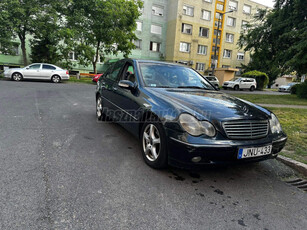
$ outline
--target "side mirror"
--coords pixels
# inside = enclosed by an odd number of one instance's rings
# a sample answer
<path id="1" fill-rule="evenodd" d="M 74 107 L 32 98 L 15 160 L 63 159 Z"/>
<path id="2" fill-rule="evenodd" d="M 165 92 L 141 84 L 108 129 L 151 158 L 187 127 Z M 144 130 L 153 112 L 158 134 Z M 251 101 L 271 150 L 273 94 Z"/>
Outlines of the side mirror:
<path id="1" fill-rule="evenodd" d="M 132 82 L 128 80 L 120 80 L 118 84 L 119 87 L 128 89 L 132 90 L 136 88 L 137 86 L 137 84 Z"/>
<path id="2" fill-rule="evenodd" d="M 27 70 L 29 70 L 29 67 L 26 67 Z"/>

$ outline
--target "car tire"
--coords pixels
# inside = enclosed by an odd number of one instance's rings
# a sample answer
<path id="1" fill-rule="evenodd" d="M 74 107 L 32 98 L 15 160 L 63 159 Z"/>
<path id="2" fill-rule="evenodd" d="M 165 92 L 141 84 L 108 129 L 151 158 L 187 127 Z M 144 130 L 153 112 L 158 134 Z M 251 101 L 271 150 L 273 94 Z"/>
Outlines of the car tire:
<path id="1" fill-rule="evenodd" d="M 167 147 L 166 137 L 164 129 L 161 123 L 155 119 L 150 119 L 144 123 L 141 132 L 141 139 L 140 137 L 142 155 L 146 164 L 153 168 L 158 169 L 166 168 L 168 164 L 168 160 Z"/>
<path id="2" fill-rule="evenodd" d="M 235 85 L 234 88 L 235 91 L 238 91 L 239 89 L 239 85 Z"/>
<path id="3" fill-rule="evenodd" d="M 251 86 L 250 89 L 250 91 L 254 91 L 255 90 L 255 86 Z"/>
<path id="4" fill-rule="evenodd" d="M 19 73 L 13 73 L 11 78 L 13 78 L 11 79 L 15 81 L 19 81 L 23 80 L 23 76 Z"/>
<path id="5" fill-rule="evenodd" d="M 104 113 L 103 112 L 103 108 L 102 99 L 100 95 L 99 95 L 96 100 L 96 117 L 98 121 L 103 121 L 107 120 L 105 119 L 106 117 Z"/>
<path id="6" fill-rule="evenodd" d="M 227 90 L 227 87 L 223 87 L 224 90 Z"/>
<path id="7" fill-rule="evenodd" d="M 51 77 L 51 81 L 54 83 L 60 83 L 61 81 L 61 80 L 60 76 L 56 75 L 54 75 Z"/>

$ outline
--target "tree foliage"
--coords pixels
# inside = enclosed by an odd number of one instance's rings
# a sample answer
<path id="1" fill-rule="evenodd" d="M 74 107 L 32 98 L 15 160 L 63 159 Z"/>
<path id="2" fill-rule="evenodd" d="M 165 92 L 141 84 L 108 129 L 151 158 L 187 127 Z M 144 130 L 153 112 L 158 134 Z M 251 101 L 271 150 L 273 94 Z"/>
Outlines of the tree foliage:
<path id="1" fill-rule="evenodd" d="M 36 16 L 39 15 L 43 8 L 42 6 L 43 0 L 0 0 L 0 42 L 2 51 L 9 53 L 13 52 L 12 51 L 12 47 L 18 37 L 22 50 L 23 62 L 26 66 L 28 62 L 27 58 L 26 43 L 26 36 L 32 33 L 34 28 L 36 24 Z"/>
<path id="2" fill-rule="evenodd" d="M 142 5 L 141 1 L 129 0 L 110 0 L 106 1 L 102 0 L 72 0 L 68 6 L 66 14 L 67 18 L 67 28 L 72 31 L 72 39 L 74 42 L 74 51 L 78 56 L 80 64 L 85 65 L 92 64 L 94 72 L 96 73 L 96 65 L 99 60 L 102 62 L 107 54 L 116 54 L 119 52 L 123 52 L 124 56 L 127 56 L 135 46 L 134 46 L 133 41 L 136 37 L 134 33 L 136 26 L 136 20 L 140 15 L 139 9 Z"/>
<path id="3" fill-rule="evenodd" d="M 271 85 L 279 75 L 289 73 L 295 71 L 300 75 L 307 73 L 307 4 L 306 0 L 277 0 L 273 10 L 268 12 L 262 11 L 255 17 L 256 23 L 250 24 L 247 33 L 242 33 L 238 43 L 241 48 L 244 47 L 244 51 L 251 51 L 251 61 L 247 66 L 243 66 L 246 72 L 255 69 L 268 73 Z"/>
<path id="4" fill-rule="evenodd" d="M 269 82 L 269 78 L 267 74 L 266 73 L 254 70 L 255 71 L 252 71 L 246 72 L 242 74 L 243 77 L 247 77 L 256 79 L 257 85 L 257 89 L 263 90 L 262 89 L 266 86 L 267 86 Z"/>

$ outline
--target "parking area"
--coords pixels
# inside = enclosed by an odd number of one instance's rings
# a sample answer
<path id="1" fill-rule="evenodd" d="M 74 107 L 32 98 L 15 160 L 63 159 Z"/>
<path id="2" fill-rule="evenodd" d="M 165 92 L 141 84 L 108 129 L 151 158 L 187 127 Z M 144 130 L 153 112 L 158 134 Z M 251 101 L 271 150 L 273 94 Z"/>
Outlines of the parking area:
<path id="1" fill-rule="evenodd" d="M 304 229 L 307 224 L 307 204 L 306 193 L 284 181 L 299 177 L 294 171 L 276 160 L 269 160 L 264 162 L 245 165 L 207 168 L 196 171 L 178 169 L 170 167 L 161 171 L 150 168 L 143 162 L 138 140 L 119 125 L 112 123 L 100 123 L 95 120 L 95 85 L 23 81 L 25 82 L 0 81 L 0 202 L 0 217 L 1 229 Z"/>

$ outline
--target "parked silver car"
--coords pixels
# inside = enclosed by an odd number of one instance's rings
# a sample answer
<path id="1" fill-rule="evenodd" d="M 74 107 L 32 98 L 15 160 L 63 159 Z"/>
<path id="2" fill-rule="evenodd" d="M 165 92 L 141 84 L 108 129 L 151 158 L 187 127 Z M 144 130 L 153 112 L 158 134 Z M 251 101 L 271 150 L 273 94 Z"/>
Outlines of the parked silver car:
<path id="1" fill-rule="evenodd" d="M 280 86 L 278 90 L 280 92 L 290 92 L 292 87 L 297 84 L 300 84 L 296 82 L 292 82 L 294 83 L 288 83 L 290 84 Z"/>
<path id="2" fill-rule="evenodd" d="M 24 79 L 33 79 L 46 80 L 50 80 L 55 83 L 59 83 L 62 80 L 69 80 L 69 72 L 51 64 L 41 63 L 35 63 L 30 65 L 23 68 L 13 68 L 9 69 L 4 72 L 4 77 L 9 78 L 16 81 L 20 81 Z"/>

